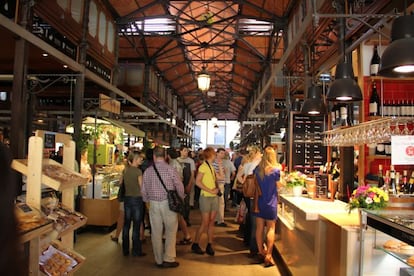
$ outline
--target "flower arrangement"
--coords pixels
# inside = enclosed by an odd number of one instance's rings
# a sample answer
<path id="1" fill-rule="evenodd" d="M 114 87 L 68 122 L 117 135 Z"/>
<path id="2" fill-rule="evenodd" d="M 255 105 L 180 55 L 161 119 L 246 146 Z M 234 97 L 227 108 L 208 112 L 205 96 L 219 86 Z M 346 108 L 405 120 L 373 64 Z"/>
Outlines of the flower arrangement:
<path id="1" fill-rule="evenodd" d="M 293 171 L 286 175 L 285 180 L 288 188 L 289 187 L 301 186 L 304 187 L 305 185 L 305 181 L 307 177 L 306 174 L 304 174 L 298 171 Z"/>
<path id="2" fill-rule="evenodd" d="M 365 186 L 360 186 L 354 190 L 350 199 L 347 207 L 349 212 L 355 208 L 376 209 L 380 209 L 386 207 L 389 200 L 388 194 L 384 190 L 377 187 L 367 185 L 363 185 Z"/>

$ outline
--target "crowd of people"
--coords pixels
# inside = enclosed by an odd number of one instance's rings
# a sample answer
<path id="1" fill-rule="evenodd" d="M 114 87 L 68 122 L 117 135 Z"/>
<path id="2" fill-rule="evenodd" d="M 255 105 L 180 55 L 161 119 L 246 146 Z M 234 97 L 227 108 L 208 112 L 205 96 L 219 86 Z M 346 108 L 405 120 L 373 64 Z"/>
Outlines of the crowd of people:
<path id="1" fill-rule="evenodd" d="M 132 151 L 127 155 L 121 181 L 126 193 L 122 202 L 118 228 L 115 236 L 110 237 L 117 242 L 122 231 L 122 249 L 124 256 L 132 255 L 138 257 L 146 256 L 142 246 L 144 239 L 144 228 L 150 228 L 152 247 L 156 266 L 160 268 L 173 268 L 179 266 L 176 257 L 176 245 L 191 245 L 191 251 L 196 254 L 215 255 L 214 244 L 215 226 L 226 227 L 224 220 L 225 210 L 230 204 L 236 208 L 243 200 L 247 207 L 246 219 L 242 225 L 244 240 L 250 251 L 249 257 L 258 259 L 267 267 L 275 265 L 272 255 L 277 214 L 278 183 L 281 178 L 282 169 L 277 160 L 275 150 L 269 146 L 262 150 L 254 146 L 245 151 L 236 152 L 231 159 L 227 151 L 223 148 L 214 149 L 210 147 L 193 152 L 184 146 L 179 149 L 167 149 L 158 146 L 145 152 Z M 255 176 L 262 195 L 256 199 L 244 196 L 242 191 L 236 189 L 235 181 L 244 182 L 247 176 L 252 174 Z M 182 213 L 176 213 L 170 210 L 167 197 L 167 190 L 175 190 L 183 200 L 185 207 Z M 199 209 L 201 221 L 195 232 L 195 237 L 191 236 L 189 229 L 191 225 L 189 213 L 191 209 Z M 9 169 L 2 174 L 11 176 L 9 163 L 11 159 L 5 147 L 0 147 L 1 162 L 6 165 L 1 167 Z M 3 242 L 8 250 L 16 250 L 16 240 L 9 239 L 14 236 L 9 233 L 2 236 L 9 238 Z M 9 196 L 7 200 L 2 200 L 6 208 L 12 208 L 14 196 Z M 205 250 L 200 247 L 200 242 L 206 236 L 207 241 Z M 182 238 L 177 242 L 178 230 L 182 231 Z M 8 230 L 15 231 L 15 222 Z M 2 262 L 1 271 L 8 267 Z M 3 216 L 2 220 L 15 221 Z M 132 238 L 129 236 L 132 224 Z M 254 202 L 258 208 L 253 210 Z M 14 271 L 19 275 L 21 271 Z"/>
<path id="2" fill-rule="evenodd" d="M 215 227 L 227 227 L 225 220 L 225 211 L 229 206 L 238 207 L 243 200 L 247 208 L 245 219 L 240 227 L 243 233 L 244 242 L 250 249 L 249 257 L 258 259 L 266 267 L 275 265 L 272 254 L 277 213 L 277 186 L 281 177 L 282 170 L 281 166 L 277 161 L 277 154 L 271 146 L 265 147 L 263 150 L 256 146 L 234 153 L 230 159 L 230 153 L 223 148 L 214 149 L 210 147 L 193 151 L 183 146 L 178 149 L 157 147 L 144 153 L 139 151 L 131 151 L 126 160 L 126 165 L 121 182 L 125 189 L 125 194 L 120 221 L 117 233 L 110 237 L 117 242 L 122 228 L 122 249 L 125 256 L 130 255 L 130 228 L 132 223 L 132 255 L 138 257 L 147 255 L 142 250 L 142 243 L 145 239 L 143 233 L 145 227 L 150 229 L 152 247 L 156 266 L 160 268 L 173 268 L 179 266 L 176 257 L 176 245 L 191 245 L 191 251 L 196 254 L 207 254 L 211 256 L 215 255 L 214 244 Z M 261 196 L 255 200 L 259 210 L 253 210 L 254 198 L 246 197 L 235 185 L 236 181 L 244 183 L 248 175 L 254 175 L 261 190 Z M 170 210 L 167 197 L 167 190 L 176 190 L 179 196 L 183 199 L 184 207 L 182 213 L 176 213 Z M 200 214 L 201 222 L 192 238 L 189 229 L 191 225 L 189 213 L 191 209 L 198 209 Z M 177 242 L 178 230 L 182 231 L 182 236 Z M 206 248 L 201 248 L 200 244 L 207 244 Z M 199 242 L 206 237 L 207 243 Z"/>

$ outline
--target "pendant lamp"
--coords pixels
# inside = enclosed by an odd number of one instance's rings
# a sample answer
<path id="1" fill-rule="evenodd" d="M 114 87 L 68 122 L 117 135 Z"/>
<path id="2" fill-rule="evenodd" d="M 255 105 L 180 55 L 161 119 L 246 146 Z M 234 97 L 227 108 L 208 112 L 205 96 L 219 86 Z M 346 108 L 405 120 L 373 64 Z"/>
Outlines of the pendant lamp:
<path id="1" fill-rule="evenodd" d="M 210 86 L 210 76 L 207 71 L 205 66 L 203 66 L 201 71 L 198 75 L 197 78 L 198 88 L 203 92 L 205 92 L 209 90 Z"/>
<path id="2" fill-rule="evenodd" d="M 302 114 L 313 116 L 321 115 L 325 115 L 327 111 L 326 112 L 326 108 L 322 94 L 322 88 L 319 86 L 314 86 L 314 85 L 310 87 L 309 86 L 307 98 L 304 102 L 301 111 Z"/>
<path id="3" fill-rule="evenodd" d="M 352 102 L 356 101 L 360 101 L 363 99 L 361 90 L 354 78 L 354 74 L 351 61 L 350 63 L 345 52 L 345 18 L 341 18 L 338 20 L 339 46 L 339 51 L 342 56 L 343 60 L 336 67 L 335 79 L 332 83 L 326 96 L 326 101 Z M 344 12 L 344 8 L 342 5 L 338 12 Z"/>
<path id="4" fill-rule="evenodd" d="M 391 33 L 391 43 L 385 50 L 381 58 L 378 74 L 385 77 L 401 78 L 402 77 L 414 77 L 414 15 L 405 15 L 395 19 L 392 26 Z"/>
<path id="5" fill-rule="evenodd" d="M 335 79 L 331 85 L 327 94 L 327 101 L 334 101 L 349 102 L 360 101 L 363 99 L 361 90 L 354 78 L 353 67 L 352 69 L 352 64 L 348 63 L 346 59 L 344 61 L 338 64 L 336 68 Z"/>

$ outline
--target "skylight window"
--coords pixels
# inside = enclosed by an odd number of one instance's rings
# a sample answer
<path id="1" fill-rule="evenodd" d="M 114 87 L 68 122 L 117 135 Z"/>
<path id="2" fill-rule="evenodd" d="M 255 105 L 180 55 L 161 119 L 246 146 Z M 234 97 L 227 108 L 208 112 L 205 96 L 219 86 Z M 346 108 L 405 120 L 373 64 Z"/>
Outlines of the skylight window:
<path id="1" fill-rule="evenodd" d="M 167 18 L 153 18 L 151 19 L 147 19 L 131 22 L 126 25 L 120 29 L 121 34 L 134 36 L 135 35 L 143 34 L 146 35 L 170 35 L 176 31 L 176 23 L 173 19 Z"/>
<path id="2" fill-rule="evenodd" d="M 273 29 L 273 24 L 269 22 L 252 19 L 240 19 L 239 24 L 239 33 L 245 35 L 254 35 L 261 36 L 270 35 Z"/>

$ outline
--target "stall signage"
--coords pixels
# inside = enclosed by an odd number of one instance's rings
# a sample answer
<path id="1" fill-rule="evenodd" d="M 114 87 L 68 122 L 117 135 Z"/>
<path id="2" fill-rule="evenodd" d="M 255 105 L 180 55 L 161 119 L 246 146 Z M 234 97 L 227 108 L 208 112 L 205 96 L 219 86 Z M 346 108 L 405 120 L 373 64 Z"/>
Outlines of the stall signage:
<path id="1" fill-rule="evenodd" d="M 120 102 L 114 99 L 103 94 L 100 94 L 99 97 L 99 107 L 104 110 L 107 111 L 112 112 L 110 113 L 120 114 Z"/>
<path id="2" fill-rule="evenodd" d="M 391 146 L 392 150 L 391 157 L 391 164 L 396 165 L 414 165 L 414 136 L 412 135 L 400 135 L 398 136 L 392 136 L 391 139 Z"/>
<path id="3" fill-rule="evenodd" d="M 328 199 L 329 197 L 329 176 L 326 174 L 317 174 L 319 175 L 315 175 L 315 182 L 316 188 L 315 195 L 315 199 Z"/>

